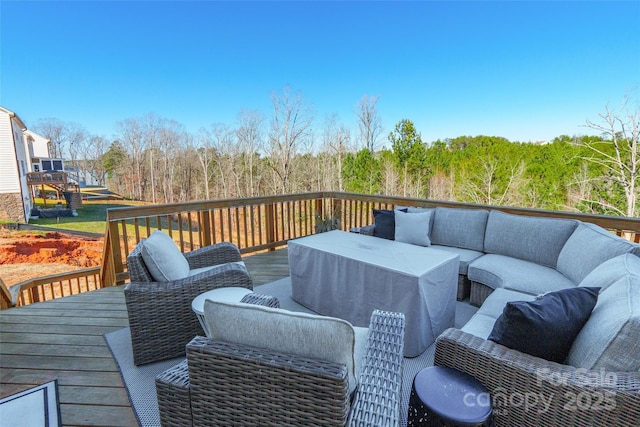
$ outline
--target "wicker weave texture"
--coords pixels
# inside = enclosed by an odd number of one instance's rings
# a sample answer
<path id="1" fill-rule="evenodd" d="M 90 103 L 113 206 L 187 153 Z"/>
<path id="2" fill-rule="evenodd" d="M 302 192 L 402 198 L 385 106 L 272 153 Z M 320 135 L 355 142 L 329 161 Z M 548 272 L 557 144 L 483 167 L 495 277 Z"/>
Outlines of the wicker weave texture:
<path id="1" fill-rule="evenodd" d="M 186 358 L 184 361 L 167 370 L 156 377 L 156 389 L 160 418 L 162 427 L 188 427 L 192 426 L 190 395 L 189 380 L 187 363 Z"/>
<path id="2" fill-rule="evenodd" d="M 491 391 L 496 426 L 637 426 L 640 422 L 640 372 L 607 372 L 582 370 L 537 358 L 455 329 L 448 329 L 436 341 L 435 364 L 454 368 L 472 375 Z"/>
<path id="3" fill-rule="evenodd" d="M 277 426 L 296 426 L 308 424 L 311 419 L 317 425 L 344 426 L 349 408 L 348 378 L 346 365 L 333 363 L 228 343 L 214 341 L 198 336 L 187 345 L 187 350 L 194 426 L 234 425 Z"/>
<path id="4" fill-rule="evenodd" d="M 470 295 L 470 303 L 475 306 L 480 307 L 484 302 L 488 296 L 492 293 L 494 289 L 488 286 L 478 282 L 471 281 Z"/>
<path id="5" fill-rule="evenodd" d="M 265 306 L 273 308 L 280 308 L 280 304 L 278 299 L 274 296 L 266 295 L 255 293 L 251 293 L 246 295 L 242 298 L 240 302 L 245 303 Z"/>
<path id="6" fill-rule="evenodd" d="M 397 426 L 401 417 L 400 411 L 405 323 L 405 319 L 402 313 L 385 312 L 376 310 L 372 313 L 366 350 L 360 374 L 358 380 L 358 386 L 349 418 L 349 426 Z"/>
<path id="7" fill-rule="evenodd" d="M 471 283 L 467 276 L 459 273 L 458 279 L 457 300 L 461 301 L 470 296 Z"/>
<path id="8" fill-rule="evenodd" d="M 191 301 L 202 293 L 216 288 L 233 286 L 253 289 L 251 277 L 244 266 L 240 264 L 220 264 L 207 271 L 172 282 L 130 282 L 125 289 L 125 297 L 128 313 L 134 359 L 136 365 L 177 357 L 185 354 L 185 346 L 194 336 L 203 334 L 202 328 L 191 308 Z M 145 267 L 140 254 L 140 245 L 138 245 L 128 258 L 129 269 L 133 277 L 139 278 L 144 276 Z M 212 259 L 212 251 L 207 247 L 194 252 L 206 253 L 206 258 Z M 221 249 L 229 254 L 228 245 L 222 245 Z"/>

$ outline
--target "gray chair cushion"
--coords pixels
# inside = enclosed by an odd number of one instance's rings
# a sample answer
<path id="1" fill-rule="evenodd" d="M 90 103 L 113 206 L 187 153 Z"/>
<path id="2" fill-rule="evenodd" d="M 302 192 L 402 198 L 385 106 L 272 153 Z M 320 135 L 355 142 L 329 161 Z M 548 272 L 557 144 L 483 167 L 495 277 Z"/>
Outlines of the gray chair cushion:
<path id="1" fill-rule="evenodd" d="M 349 373 L 349 383 L 350 393 L 355 390 L 357 383 L 356 368 L 354 354 L 364 354 L 362 349 L 355 350 L 356 341 L 354 328 L 349 322 L 336 318 L 289 311 L 283 309 L 240 303 L 215 302 L 206 300 L 204 310 L 205 321 L 211 338 L 290 354 L 345 364 Z M 364 345 L 361 339 L 358 345 Z"/>
<path id="2" fill-rule="evenodd" d="M 463 331 L 484 339 L 487 339 L 493 329 L 496 320 L 503 312 L 504 308 L 508 302 L 517 301 L 531 301 L 535 299 L 535 296 L 512 290 L 501 289 L 497 289 L 489 295 L 482 305 L 467 323 L 461 329 Z"/>
<path id="3" fill-rule="evenodd" d="M 640 277 L 640 258 L 631 253 L 626 253 L 612 258 L 604 262 L 592 270 L 578 285 L 582 287 L 600 287 L 602 292 L 607 288 L 627 274 L 633 274 Z"/>
<path id="4" fill-rule="evenodd" d="M 445 251 L 454 253 L 459 255 L 460 259 L 459 268 L 459 274 L 467 275 L 468 271 L 468 267 L 471 262 L 485 254 L 483 252 L 467 249 L 447 246 L 437 245 L 432 245 L 431 248 Z"/>
<path id="5" fill-rule="evenodd" d="M 495 289 L 502 288 L 510 289 L 534 295 L 538 295 L 546 292 L 575 287 L 575 284 L 554 269 L 530 262 L 501 255 L 487 254 L 469 264 L 468 271 L 468 278 L 472 281 L 481 283 Z"/>
<path id="6" fill-rule="evenodd" d="M 485 229 L 489 212 L 481 209 L 472 209 L 450 208 L 436 207 L 430 238 L 431 236 L 431 244 L 457 247 L 479 251 L 483 251 L 485 235 Z"/>
<path id="7" fill-rule="evenodd" d="M 561 251 L 558 257 L 557 264 L 557 270 L 577 284 L 581 282 L 592 270 L 605 261 L 618 255 L 630 252 L 634 249 L 636 245 L 629 241 L 617 236 L 594 224 L 586 223 L 580 223 L 568 239 Z"/>
<path id="8" fill-rule="evenodd" d="M 159 282 L 175 281 L 187 277 L 190 270 L 188 262 L 175 243 L 169 235 L 159 230 L 155 230 L 144 242 L 141 251 L 142 257 L 149 272 L 154 279 Z"/>
<path id="9" fill-rule="evenodd" d="M 629 273 L 600 293 L 597 304 L 593 310 L 589 319 L 575 339 L 567 359 L 566 363 L 577 368 L 594 369 L 617 372 L 635 372 L 640 371 L 640 309 L 640 277 Z"/>
<path id="10" fill-rule="evenodd" d="M 578 222 L 574 220 L 532 217 L 504 213 L 496 210 L 491 210 L 487 223 L 484 247 L 484 251 L 488 253 L 510 256 L 542 265 L 555 268 L 559 254 L 566 242 L 577 226 Z"/>

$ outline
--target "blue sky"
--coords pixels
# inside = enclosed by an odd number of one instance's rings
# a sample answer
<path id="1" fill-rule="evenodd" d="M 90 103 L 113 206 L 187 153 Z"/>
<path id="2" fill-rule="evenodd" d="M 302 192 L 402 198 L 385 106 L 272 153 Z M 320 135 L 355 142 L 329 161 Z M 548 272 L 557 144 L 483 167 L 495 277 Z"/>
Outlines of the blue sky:
<path id="1" fill-rule="evenodd" d="M 357 135 L 355 110 L 362 95 L 379 96 L 378 107 L 386 136 L 402 118 L 412 120 L 425 141 L 468 135 L 499 135 L 514 141 L 549 140 L 562 134 L 593 134 L 583 126 L 587 119 L 596 120 L 608 102 L 617 107 L 626 95 L 634 96 L 637 107 L 640 78 L 640 2 L 524 1 L 320 2 L 122 1 L 20 2 L 0 1 L 0 104 L 18 114 L 29 127 L 41 118 L 52 117 L 81 124 L 92 134 L 114 137 L 118 121 L 151 113 L 180 122 L 192 133 L 217 122 L 233 126 L 240 109 L 260 110 L 268 119 L 271 114 L 271 93 L 281 93 L 286 85 L 303 96 L 316 112 L 315 128 L 320 129 L 325 116 L 334 114 Z"/>

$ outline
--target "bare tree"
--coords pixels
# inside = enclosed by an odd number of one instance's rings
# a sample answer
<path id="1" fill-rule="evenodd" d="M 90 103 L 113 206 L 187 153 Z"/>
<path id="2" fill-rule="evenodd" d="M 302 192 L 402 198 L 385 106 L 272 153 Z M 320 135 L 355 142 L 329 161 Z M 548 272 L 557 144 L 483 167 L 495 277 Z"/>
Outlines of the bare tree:
<path id="1" fill-rule="evenodd" d="M 343 184 L 341 174 L 344 155 L 349 150 L 350 134 L 349 130 L 338 119 L 335 114 L 325 118 L 325 122 L 322 136 L 323 142 L 321 151 L 317 156 L 319 164 L 318 169 L 319 178 L 318 180 L 321 184 L 321 189 L 326 190 L 334 190 L 343 191 Z"/>
<path id="2" fill-rule="evenodd" d="M 617 207 L 612 201 L 600 200 L 595 201 L 598 205 L 624 216 L 633 217 L 638 216 L 638 175 L 640 171 L 640 146 L 638 141 L 640 133 L 640 106 L 628 107 L 629 99 L 625 98 L 619 112 L 613 111 L 606 105 L 605 112 L 599 114 L 601 120 L 597 123 L 588 119 L 586 126 L 601 133 L 605 141 L 593 141 L 585 138 L 583 143 L 594 155 L 585 159 L 600 166 L 607 172 L 601 177 L 601 181 L 615 192 L 616 187 L 621 189 L 624 194 L 625 206 Z"/>
<path id="3" fill-rule="evenodd" d="M 64 149 L 66 149 L 66 127 L 64 122 L 56 118 L 45 118 L 39 120 L 34 124 L 33 128 L 35 132 L 50 140 L 51 144 L 49 146 L 49 156 L 52 158 L 62 158 Z"/>
<path id="4" fill-rule="evenodd" d="M 263 130 L 263 126 L 264 118 L 259 111 L 243 110 L 238 115 L 238 120 L 239 124 L 236 133 L 238 144 L 242 152 L 242 158 L 243 168 L 246 175 L 246 183 L 245 196 L 253 196 L 257 195 L 257 168 L 259 156 L 264 147 Z"/>
<path id="5" fill-rule="evenodd" d="M 195 149 L 202 172 L 203 176 L 205 196 L 206 200 L 211 198 L 210 185 L 214 178 L 215 154 L 213 138 L 208 130 L 202 128 L 197 138 L 198 144 L 197 148 Z"/>
<path id="6" fill-rule="evenodd" d="M 269 136 L 269 155 L 267 161 L 274 174 L 274 180 L 277 180 L 279 190 L 282 194 L 286 194 L 290 187 L 289 179 L 292 173 L 294 160 L 302 144 L 309 143 L 309 138 L 314 117 L 311 107 L 306 104 L 300 93 L 291 94 L 289 86 L 286 86 L 282 95 L 272 94 L 273 114 Z"/>
<path id="7" fill-rule="evenodd" d="M 119 134 L 123 147 L 133 160 L 133 171 L 135 187 L 129 197 L 144 201 L 144 179 L 143 175 L 144 171 L 143 167 L 145 146 L 145 142 L 143 136 L 143 127 L 140 119 L 136 118 L 131 118 L 123 120 L 117 124 Z"/>
<path id="8" fill-rule="evenodd" d="M 464 194 L 474 203 L 480 204 L 501 205 L 519 205 L 523 198 L 518 194 L 519 189 L 524 187 L 526 180 L 524 177 L 525 165 L 522 161 L 511 167 L 505 183 L 498 182 L 498 162 L 494 159 L 488 159 L 482 163 L 482 169 L 476 172 L 474 177 L 464 180 L 462 187 Z"/>
<path id="9" fill-rule="evenodd" d="M 87 137 L 81 153 L 83 159 L 83 170 L 92 177 L 99 186 L 104 186 L 105 184 L 106 169 L 104 155 L 107 151 L 109 145 L 104 137 L 94 135 Z"/>
<path id="10" fill-rule="evenodd" d="M 437 171 L 429 180 L 429 191 L 428 198 L 438 200 L 454 200 L 454 188 L 455 174 L 451 171 L 448 177 L 443 171 Z"/>
<path id="11" fill-rule="evenodd" d="M 163 198 L 165 202 L 174 203 L 175 178 L 177 173 L 176 169 L 179 159 L 185 155 L 187 150 L 187 135 L 183 126 L 174 120 L 161 120 L 157 135 L 158 139 L 157 146 L 159 150 L 158 169 L 157 174 L 160 179 L 160 185 Z"/>
<path id="12" fill-rule="evenodd" d="M 84 150 L 84 146 L 87 141 L 87 131 L 80 125 L 76 123 L 67 123 L 65 126 L 65 136 L 67 151 L 69 156 L 68 159 L 72 166 L 72 173 L 70 174 L 76 182 L 80 182 L 80 168 L 78 162 L 78 155 Z"/>
<path id="13" fill-rule="evenodd" d="M 364 95 L 359 102 L 357 114 L 361 141 L 363 142 L 365 147 L 369 149 L 372 153 L 375 151 L 378 138 L 382 132 L 382 128 L 381 119 L 378 113 L 377 104 L 379 96 L 372 97 L 367 95 Z"/>

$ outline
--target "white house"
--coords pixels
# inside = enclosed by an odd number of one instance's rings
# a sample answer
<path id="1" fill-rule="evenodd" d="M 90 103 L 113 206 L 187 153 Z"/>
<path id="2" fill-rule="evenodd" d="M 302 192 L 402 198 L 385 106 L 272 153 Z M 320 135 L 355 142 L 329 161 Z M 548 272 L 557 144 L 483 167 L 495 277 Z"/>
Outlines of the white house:
<path id="1" fill-rule="evenodd" d="M 15 113 L 0 106 L 0 219 L 9 219 L 13 221 L 24 223 L 28 221 L 32 206 L 32 201 L 27 183 L 27 174 L 31 168 L 27 138 L 24 133 L 26 126 Z"/>

